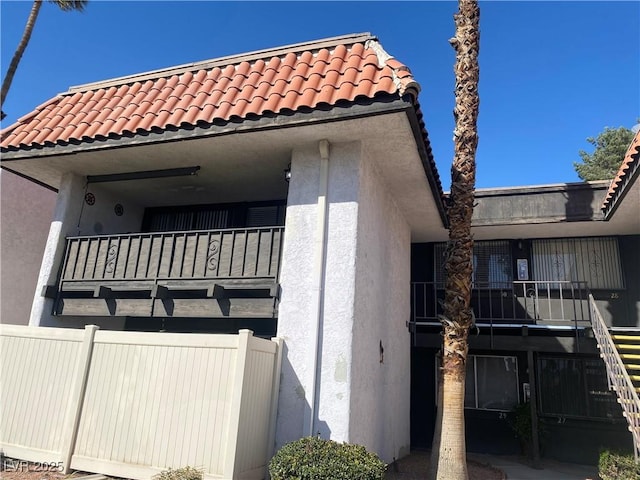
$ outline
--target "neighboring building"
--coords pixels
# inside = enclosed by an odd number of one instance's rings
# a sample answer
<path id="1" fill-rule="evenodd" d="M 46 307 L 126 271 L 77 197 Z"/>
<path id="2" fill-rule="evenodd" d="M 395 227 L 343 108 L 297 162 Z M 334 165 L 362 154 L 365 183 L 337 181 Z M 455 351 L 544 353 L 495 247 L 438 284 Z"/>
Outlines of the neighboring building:
<path id="1" fill-rule="evenodd" d="M 419 88 L 408 68 L 386 53 L 373 35 L 358 34 L 224 58 L 75 87 L 48 102 L 2 132 L 2 166 L 59 190 L 30 319 L 31 325 L 77 327 L 92 323 L 108 329 L 219 332 L 250 328 L 262 336 L 280 335 L 285 343 L 277 433 L 277 444 L 312 434 L 366 445 L 388 462 L 405 455 L 411 446 L 429 445 L 435 411 L 435 354 L 439 338 L 437 318 L 442 279 L 443 243 L 447 239 L 445 203 L 417 98 Z M 514 442 L 503 416 L 523 398 L 527 382 L 538 399 L 542 418 L 561 418 L 553 439 L 573 439 L 566 451 L 553 446 L 553 455 L 578 459 L 577 449 L 592 453 L 580 428 L 599 426 L 605 445 L 631 445 L 622 416 L 607 388 L 594 339 L 590 336 L 588 290 L 593 291 L 600 309 L 613 326 L 636 328 L 640 317 L 639 221 L 637 177 L 625 172 L 608 198 L 608 212 L 603 219 L 600 208 L 607 186 L 601 183 L 479 191 L 473 230 L 476 238 L 474 307 L 480 335 L 472 338 L 468 406 L 470 448 L 512 452 Z M 587 382 L 582 403 L 547 395 L 559 377 L 567 384 L 575 371 L 597 387 L 598 399 Z"/>
<path id="2" fill-rule="evenodd" d="M 601 209 L 610 182 L 592 182 L 530 187 L 477 190 L 473 221 L 474 245 L 474 287 L 472 301 L 476 324 L 471 333 L 465 398 L 468 448 L 472 451 L 490 453 L 519 453 L 520 449 L 505 413 L 534 394 L 540 422 L 542 454 L 564 460 L 594 463 L 601 448 L 629 449 L 631 437 L 615 393 L 609 390 L 605 368 L 592 331 L 589 298 L 591 293 L 606 324 L 619 334 L 637 334 L 640 318 L 640 224 L 638 186 L 631 189 L 619 211 L 606 221 Z M 442 313 L 439 301 L 444 298 L 444 243 L 413 243 L 412 248 L 412 446 L 430 446 L 434 426 L 436 354 L 442 343 L 438 315 Z"/>
<path id="3" fill-rule="evenodd" d="M 0 171 L 0 211 L 1 215 L 0 222 L 1 237 L 0 244 L 0 269 L 1 273 L 0 286 L 0 323 L 28 325 L 31 307 L 33 299 L 52 214 L 56 199 L 56 192 L 22 178 L 8 171 Z"/>

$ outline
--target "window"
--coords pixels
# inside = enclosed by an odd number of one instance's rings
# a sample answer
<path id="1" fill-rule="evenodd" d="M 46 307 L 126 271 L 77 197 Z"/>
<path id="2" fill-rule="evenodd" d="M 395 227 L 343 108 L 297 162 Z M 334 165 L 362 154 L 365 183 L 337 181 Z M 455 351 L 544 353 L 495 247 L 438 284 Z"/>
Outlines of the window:
<path id="1" fill-rule="evenodd" d="M 253 228 L 275 226 L 283 226 L 286 208 L 284 201 L 229 204 L 198 205 L 146 208 L 144 216 L 142 230 L 151 232 L 172 231 L 207 230 L 231 228 Z"/>
<path id="2" fill-rule="evenodd" d="M 606 418 L 617 418 L 621 416 L 620 409 L 613 393 L 609 391 L 604 363 L 599 358 L 575 358 L 541 356 L 538 360 L 538 371 L 540 398 L 540 413 L 544 415 L 575 417 Z"/>
<path id="3" fill-rule="evenodd" d="M 533 279 L 540 281 L 563 281 L 586 282 L 591 289 L 619 289 L 624 288 L 617 239 L 612 237 L 597 238 L 536 240 L 532 241 Z"/>
<path id="4" fill-rule="evenodd" d="M 468 355 L 467 360 L 465 391 L 465 408 L 486 410 L 509 411 L 518 404 L 519 394 L 519 387 L 517 363 L 517 358 L 512 356 L 502 356 Z M 436 364 L 439 368 L 439 359 Z"/>
<path id="5" fill-rule="evenodd" d="M 473 282 L 475 288 L 510 288 L 513 280 L 511 249 L 508 241 L 482 241 L 474 243 L 473 254 Z M 436 244 L 434 251 L 435 255 L 436 283 L 443 286 L 446 279 L 445 260 L 446 262 L 446 244 Z"/>

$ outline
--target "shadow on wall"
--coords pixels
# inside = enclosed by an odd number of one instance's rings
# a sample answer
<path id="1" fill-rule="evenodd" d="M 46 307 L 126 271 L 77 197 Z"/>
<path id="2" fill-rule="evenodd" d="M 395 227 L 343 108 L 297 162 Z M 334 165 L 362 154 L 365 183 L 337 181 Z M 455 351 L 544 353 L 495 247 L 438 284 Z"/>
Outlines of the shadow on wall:
<path id="1" fill-rule="evenodd" d="M 603 198 L 605 190 L 598 190 L 598 195 L 595 194 L 596 191 L 592 188 L 583 188 L 583 185 L 578 185 L 575 189 L 573 185 L 567 185 L 567 189 L 564 195 L 565 199 L 565 218 L 567 222 L 584 221 L 597 220 L 602 218 L 599 208 Z"/>
<path id="2" fill-rule="evenodd" d="M 598 292 L 598 299 L 607 300 L 606 311 L 606 315 L 610 316 L 611 327 L 632 327 L 636 328 L 640 326 L 640 235 L 631 235 L 619 237 L 620 260 L 623 272 L 624 284 L 624 290 L 616 291 Z M 601 298 L 604 294 L 605 298 Z"/>
<path id="3" fill-rule="evenodd" d="M 307 393 L 289 360 L 289 353 L 286 340 L 283 344 L 283 350 L 277 420 L 275 448 L 274 453 L 284 445 L 305 436 L 305 422 L 311 417 L 311 408 L 306 398 Z M 326 422 L 315 418 L 312 436 L 316 436 L 325 439 L 331 439 L 331 429 Z M 315 393 L 320 396 L 319 389 Z"/>

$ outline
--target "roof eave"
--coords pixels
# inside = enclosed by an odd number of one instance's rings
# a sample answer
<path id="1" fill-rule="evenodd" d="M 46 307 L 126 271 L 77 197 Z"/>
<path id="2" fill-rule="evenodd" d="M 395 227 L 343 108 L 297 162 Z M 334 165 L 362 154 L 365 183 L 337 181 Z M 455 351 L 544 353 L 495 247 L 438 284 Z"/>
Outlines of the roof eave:
<path id="1" fill-rule="evenodd" d="M 609 220 L 611 219 L 626 196 L 640 175 L 640 152 L 638 152 L 630 163 L 627 164 L 627 171 L 621 183 L 617 186 L 609 199 L 603 209 L 604 219 Z"/>
<path id="2" fill-rule="evenodd" d="M 301 111 L 264 115 L 251 119 L 215 120 L 211 123 L 195 125 L 188 125 L 178 128 L 169 128 L 155 131 L 113 136 L 99 139 L 89 138 L 79 141 L 24 147 L 2 147 L 0 151 L 2 155 L 1 162 L 70 154 L 81 152 L 167 142 L 219 135 L 225 135 L 262 129 L 289 128 L 312 123 L 323 123 L 377 115 L 413 108 L 413 104 L 408 97 L 402 98 L 397 94 L 384 94 L 372 99 L 362 99 L 352 102 Z"/>

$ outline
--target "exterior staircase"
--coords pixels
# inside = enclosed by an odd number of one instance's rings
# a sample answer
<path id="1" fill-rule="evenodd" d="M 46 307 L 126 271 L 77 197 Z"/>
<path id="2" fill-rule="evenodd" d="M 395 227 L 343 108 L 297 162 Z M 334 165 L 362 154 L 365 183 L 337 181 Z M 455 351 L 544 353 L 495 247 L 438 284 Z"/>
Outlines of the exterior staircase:
<path id="1" fill-rule="evenodd" d="M 611 333 L 600 313 L 593 297 L 589 294 L 589 299 L 592 327 L 600 351 L 600 355 L 606 366 L 609 388 L 616 392 L 617 398 L 622 407 L 629 429 L 632 434 L 636 462 L 640 461 L 640 332 Z"/>
<path id="2" fill-rule="evenodd" d="M 621 332 L 616 332 L 611 330 L 611 337 L 632 383 L 635 388 L 636 393 L 640 394 L 640 332 L 631 332 L 627 331 Z"/>

